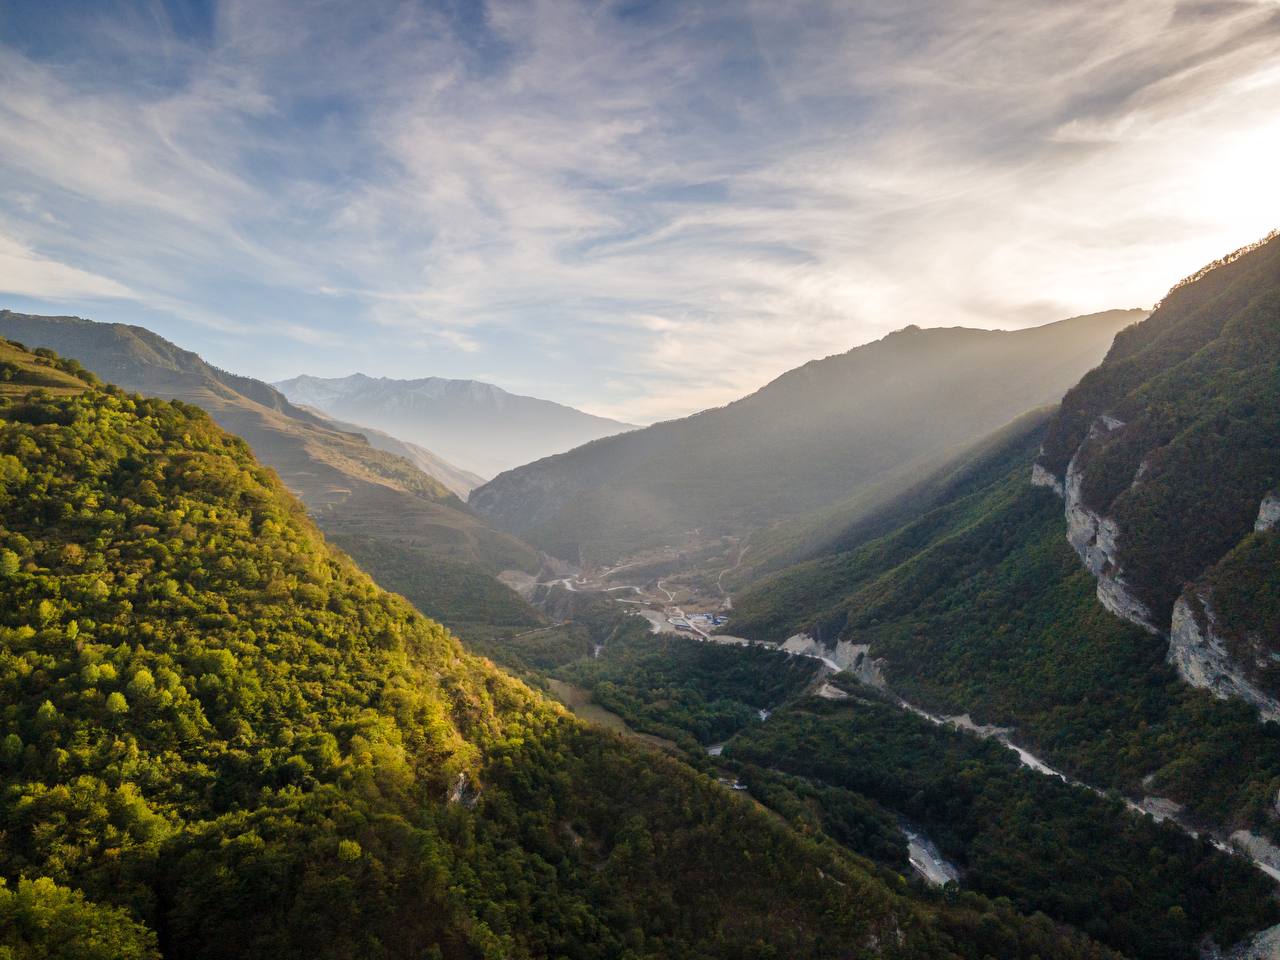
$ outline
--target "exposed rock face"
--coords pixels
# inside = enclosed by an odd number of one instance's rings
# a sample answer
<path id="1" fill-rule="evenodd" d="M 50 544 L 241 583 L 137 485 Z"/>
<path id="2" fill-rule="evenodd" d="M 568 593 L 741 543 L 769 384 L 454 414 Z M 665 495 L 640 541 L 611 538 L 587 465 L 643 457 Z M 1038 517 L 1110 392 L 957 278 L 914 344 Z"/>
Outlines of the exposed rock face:
<path id="1" fill-rule="evenodd" d="M 1051 489 L 1060 497 L 1064 497 L 1064 488 L 1061 480 L 1039 463 L 1035 463 L 1032 468 L 1031 481 L 1032 485 Z"/>
<path id="2" fill-rule="evenodd" d="M 868 645 L 860 645 L 862 650 L 854 664 L 852 672 L 862 682 L 879 689 L 884 689 L 888 684 L 883 672 L 884 658 L 874 659 L 867 653 Z"/>
<path id="3" fill-rule="evenodd" d="M 1033 467 L 1032 484 L 1062 490 L 1070 543 L 1097 581 L 1097 599 L 1111 612 L 1159 636 L 1165 635 L 1148 606 L 1136 597 L 1124 577 L 1117 550 L 1121 532 L 1116 521 L 1088 507 L 1082 497 L 1084 462 L 1092 445 L 1125 425 L 1115 417 L 1099 416 L 1069 463 L 1062 483 L 1048 470 L 1038 463 Z M 1208 689 L 1221 699 L 1236 697 L 1255 705 L 1265 720 L 1280 720 L 1280 702 L 1253 684 L 1227 647 L 1206 595 L 1189 591 L 1172 608 L 1167 659 L 1186 683 Z M 1254 530 L 1270 530 L 1280 523 L 1280 496 L 1273 492 L 1263 498 Z M 1133 481 L 1138 484 L 1150 467 L 1144 458 Z"/>
<path id="4" fill-rule="evenodd" d="M 1134 596 L 1123 577 L 1118 557 L 1119 527 L 1113 519 L 1102 515 L 1085 505 L 1082 495 L 1083 471 L 1080 464 L 1082 452 L 1092 440 L 1123 427 L 1123 423 L 1112 417 L 1103 416 L 1094 424 L 1085 442 L 1070 461 L 1064 485 L 1065 512 L 1068 525 L 1068 540 L 1096 579 L 1098 600 L 1112 613 L 1158 635 L 1164 633 L 1155 623 L 1150 609 Z"/>
<path id="5" fill-rule="evenodd" d="M 1280 873 L 1280 849 L 1258 834 L 1244 830 L 1237 830 L 1230 835 L 1230 844 L 1251 859 L 1273 877 Z"/>
<path id="6" fill-rule="evenodd" d="M 1280 924 L 1262 931 L 1250 939 L 1225 950 L 1209 938 L 1201 945 L 1199 955 L 1202 960 L 1277 960 L 1280 956 Z"/>
<path id="7" fill-rule="evenodd" d="M 1280 523 L 1280 493 L 1272 491 L 1265 496 L 1261 502 L 1257 519 L 1254 528 L 1255 532 L 1263 532 L 1275 529 Z"/>
<path id="8" fill-rule="evenodd" d="M 1280 702 L 1255 686 L 1242 672 L 1228 651 L 1219 633 L 1213 612 L 1207 598 L 1189 592 L 1178 600 L 1173 609 L 1168 658 L 1183 679 L 1194 686 L 1206 688 L 1221 699 L 1238 697 L 1256 706 L 1265 720 L 1280 720 Z"/>
<path id="9" fill-rule="evenodd" d="M 796 655 L 819 659 L 834 670 L 851 672 L 862 682 L 882 689 L 887 684 L 882 669 L 883 660 L 871 659 L 868 644 L 854 644 L 848 641 L 839 641 L 833 646 L 825 646 L 807 633 L 799 633 L 788 638 L 781 646 L 782 651 Z"/>
<path id="10" fill-rule="evenodd" d="M 472 786 L 466 773 L 460 773 L 449 793 L 448 798 L 448 803 L 459 803 L 468 808 L 473 808 L 480 796 L 480 788 Z"/>
<path id="11" fill-rule="evenodd" d="M 1179 822 L 1185 811 L 1184 806 L 1172 800 L 1156 796 L 1147 796 L 1142 798 L 1141 802 L 1135 805 L 1139 810 L 1150 815 L 1158 822 L 1169 820 Z"/>

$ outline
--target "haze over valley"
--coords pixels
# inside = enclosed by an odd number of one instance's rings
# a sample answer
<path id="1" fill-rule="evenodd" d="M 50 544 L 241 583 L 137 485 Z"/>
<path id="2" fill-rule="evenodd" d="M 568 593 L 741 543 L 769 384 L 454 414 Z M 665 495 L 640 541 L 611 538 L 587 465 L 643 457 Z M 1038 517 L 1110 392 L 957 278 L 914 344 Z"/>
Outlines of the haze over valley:
<path id="1" fill-rule="evenodd" d="M 296 403 L 318 408 L 326 413 L 367 424 L 415 442 L 428 444 L 465 468 L 491 476 L 504 470 L 573 448 L 589 441 L 632 429 L 632 425 L 593 416 L 555 403 L 509 393 L 491 384 L 435 378 L 402 381 L 356 375 L 335 379 L 300 376 L 273 385 Z"/>
<path id="2" fill-rule="evenodd" d="M 0 960 L 848 960 L 1280 960 L 1280 233 L 1276 233 L 1280 12 L 1273 0 L 1232 3 L 697 4 L 396 0 L 359 5 L 124 0 L 69 7 L 19 3 L 0 8 L 0 780 Z"/>

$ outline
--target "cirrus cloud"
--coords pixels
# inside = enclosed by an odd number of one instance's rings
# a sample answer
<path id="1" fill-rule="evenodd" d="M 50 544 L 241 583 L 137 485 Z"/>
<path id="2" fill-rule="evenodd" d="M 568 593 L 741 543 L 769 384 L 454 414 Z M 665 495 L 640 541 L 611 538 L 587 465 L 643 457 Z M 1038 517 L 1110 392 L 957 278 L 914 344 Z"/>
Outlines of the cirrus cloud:
<path id="1" fill-rule="evenodd" d="M 344 4 L 225 0 L 196 18 L 170 5 L 158 20 L 125 3 L 54 31 L 39 12 L 11 14 L 0 57 L 0 169 L 10 192 L 0 196 L 1 278 L 32 307 L 56 300 L 103 319 L 145 318 L 162 332 L 224 365 L 269 378 L 295 373 L 478 376 L 634 422 L 677 415 L 732 399 L 810 357 L 845 349 L 908 323 L 1015 327 L 1097 309 L 1151 304 L 1180 275 L 1275 226 L 1280 199 L 1272 167 L 1280 149 L 1280 8 L 1269 2 L 910 0 L 897 4 L 820 2 L 585 3 L 574 0 Z"/>

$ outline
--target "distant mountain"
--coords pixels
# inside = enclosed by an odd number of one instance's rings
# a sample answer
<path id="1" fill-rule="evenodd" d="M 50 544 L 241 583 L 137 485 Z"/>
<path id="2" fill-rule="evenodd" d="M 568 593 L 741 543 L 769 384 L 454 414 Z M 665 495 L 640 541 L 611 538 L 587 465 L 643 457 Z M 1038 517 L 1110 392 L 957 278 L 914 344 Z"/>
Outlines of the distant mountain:
<path id="1" fill-rule="evenodd" d="M 488 476 L 598 439 L 634 429 L 634 425 L 591 415 L 561 404 L 507 392 L 491 384 L 470 380 L 452 380 L 433 377 L 411 380 L 372 378 L 358 373 L 343 378 L 327 379 L 303 375 L 274 385 L 293 402 L 311 406 L 340 419 L 368 425 L 430 449 L 470 471 Z"/>
<path id="2" fill-rule="evenodd" d="M 442 483 L 464 501 L 471 491 L 485 482 L 483 477 L 455 466 L 443 458 L 422 446 L 400 439 L 382 431 L 366 426 L 334 418 L 316 409 L 299 404 L 301 408 L 320 417 L 341 431 L 363 435 L 376 449 L 402 457 Z"/>
<path id="3" fill-rule="evenodd" d="M 705 535 L 742 532 L 824 508 L 878 482 L 919 472 L 1028 410 L 1054 401 L 1102 358 L 1116 333 L 1147 315 L 1141 311 L 1110 311 L 1017 331 L 909 327 L 870 344 L 793 369 L 754 394 L 727 406 L 600 441 L 503 474 L 471 493 L 470 505 L 495 523 L 566 559 L 604 562 L 638 547 L 658 546 L 697 528 Z"/>
<path id="4" fill-rule="evenodd" d="M 145 395 L 188 402 L 204 408 L 221 427 L 244 438 L 262 462 L 274 468 L 288 487 L 303 501 L 325 531 L 341 543 L 349 536 L 355 552 L 367 553 L 371 543 L 421 559 L 425 554 L 443 571 L 447 565 L 463 564 L 457 572 L 450 566 L 446 582 L 485 577 L 513 567 L 536 572 L 540 562 L 536 551 L 516 538 L 493 528 L 473 513 L 449 487 L 402 456 L 375 447 L 366 437 L 294 404 L 268 384 L 217 369 L 194 354 L 139 326 L 99 323 L 75 317 L 44 317 L 0 311 L 0 334 L 31 347 L 47 347 L 78 360 L 106 380 Z M 456 626 L 446 608 L 436 604 L 431 612 Z M 495 580 L 485 586 L 504 597 L 509 591 Z M 398 580 L 384 579 L 388 589 L 403 589 Z"/>

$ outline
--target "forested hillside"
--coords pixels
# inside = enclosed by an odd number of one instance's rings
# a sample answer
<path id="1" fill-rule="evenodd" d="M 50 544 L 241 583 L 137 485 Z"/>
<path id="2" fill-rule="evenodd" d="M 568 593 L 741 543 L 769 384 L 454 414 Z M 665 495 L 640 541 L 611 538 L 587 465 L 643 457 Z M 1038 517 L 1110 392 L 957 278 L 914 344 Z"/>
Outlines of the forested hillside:
<path id="1" fill-rule="evenodd" d="M 1280 720 L 1280 541 L 1272 531 L 1280 515 L 1280 237 L 1235 252 L 1171 291 L 1151 320 L 1120 335 L 1106 361 L 1068 394 L 1050 428 L 1038 466 L 1040 481 L 1054 484 L 1065 495 L 1071 540 L 1099 580 L 1099 597 L 1119 614 L 1172 638 L 1174 660 L 1184 678 L 1224 696 L 1238 696 L 1258 706 L 1266 716 Z"/>
<path id="2" fill-rule="evenodd" d="M 1193 839 L 1174 826 L 1134 814 L 1120 802 L 1028 769 L 1002 744 L 932 724 L 847 680 L 841 685 L 850 695 L 837 699 L 809 698 L 774 715 L 767 724 L 751 726 L 725 746 L 725 756 L 744 764 L 741 774 L 754 793 L 781 810 L 811 811 L 838 836 L 854 797 L 888 818 L 903 818 L 928 835 L 959 872 L 964 886 L 994 896 L 1009 896 L 1022 909 L 1038 909 L 1074 924 L 1133 958 L 1193 957 L 1205 934 L 1225 946 L 1280 919 L 1272 880 L 1243 861 L 1224 856 L 1206 838 Z M 868 832 L 845 841 L 857 850 Z"/>
<path id="3" fill-rule="evenodd" d="M 1255 642 L 1268 652 L 1280 572 L 1271 555 L 1278 533 L 1256 519 L 1280 472 L 1276 358 L 1280 343 L 1280 246 L 1274 240 L 1176 289 L 1150 319 L 1122 334 L 1104 364 L 1072 391 L 1048 426 L 1008 431 L 1007 444 L 927 482 L 910 517 L 913 490 L 886 510 L 890 524 L 862 522 L 825 541 L 812 559 L 757 582 L 736 599 L 735 634 L 778 640 L 802 630 L 876 666 L 892 688 L 919 704 L 1005 726 L 1081 779 L 1137 797 L 1157 795 L 1178 801 L 1189 819 L 1225 834 L 1244 827 L 1276 836 L 1280 762 L 1280 726 L 1261 723 L 1255 704 L 1217 698 L 1183 683 L 1167 626 L 1178 577 L 1193 577 L 1227 551 L 1226 559 L 1191 590 L 1220 589 L 1220 611 L 1243 611 Z M 1120 617 L 1108 579 L 1136 592 L 1153 617 Z M 1080 507 L 1112 511 L 1081 534 Z M 1266 658 L 1251 668 L 1269 676 Z"/>
<path id="4" fill-rule="evenodd" d="M 741 533 L 833 506 L 878 484 L 906 482 L 1028 410 L 1052 402 L 1102 358 L 1116 332 L 1146 315 L 1140 311 L 1114 311 L 1016 331 L 906 328 L 873 343 L 793 369 L 750 396 L 723 407 L 607 439 L 505 473 L 472 492 L 469 502 L 484 516 L 554 555 L 590 564 L 605 563 L 621 555 L 672 542 L 695 528 L 707 537 Z"/>
<path id="5" fill-rule="evenodd" d="M 0 570 L 6 602 L 0 612 L 0 761 L 6 773 L 0 793 L 0 945 L 16 957 L 783 957 L 1103 957 L 1106 950 L 1048 921 L 973 894 L 932 898 L 822 840 L 810 840 L 686 766 L 584 728 L 536 693 L 465 651 L 449 633 L 373 583 L 325 539 L 249 449 L 192 406 L 102 388 L 77 364 L 3 345 L 0 384 Z"/>
<path id="6" fill-rule="evenodd" d="M 492 645 L 495 656 L 521 670 L 550 676 L 552 689 L 586 708 L 585 714 L 683 751 L 690 763 L 733 781 L 808 836 L 824 837 L 891 869 L 908 870 L 908 838 L 903 829 L 929 837 L 954 868 L 960 888 L 1011 899 L 1021 912 L 1043 911 L 1056 920 L 1072 923 L 1127 956 L 1153 960 L 1195 957 L 1206 936 L 1227 947 L 1280 919 L 1272 879 L 1241 859 L 1227 856 L 1208 840 L 1136 813 L 1114 797 L 1027 769 L 1005 745 L 928 721 L 846 675 L 832 678 L 820 661 L 761 646 L 728 645 L 649 633 L 648 622 L 590 594 L 561 592 L 550 606 L 573 620 L 570 626 L 525 633 Z M 912 849 L 916 864 L 928 854 Z"/>
<path id="7" fill-rule="evenodd" d="M 246 440 L 260 461 L 276 470 L 289 489 L 300 498 L 326 532 L 378 541 L 381 554 L 399 558 L 383 572 L 388 577 L 424 555 L 454 572 L 438 584 L 437 595 L 450 582 L 479 575 L 489 579 L 486 589 L 504 606 L 519 602 L 493 575 L 512 567 L 533 572 L 540 566 L 537 552 L 519 539 L 495 529 L 476 516 L 445 485 L 404 457 L 372 445 L 363 434 L 347 431 L 326 418 L 296 406 L 268 384 L 214 368 L 198 356 L 141 327 L 93 322 L 73 317 L 43 317 L 0 311 L 0 333 L 33 347 L 45 346 L 78 359 L 108 381 L 143 394 L 198 404 L 224 428 Z M 407 593 L 414 587 L 410 580 L 382 579 L 385 587 Z M 466 598 L 459 598 L 459 610 L 473 606 Z"/>

